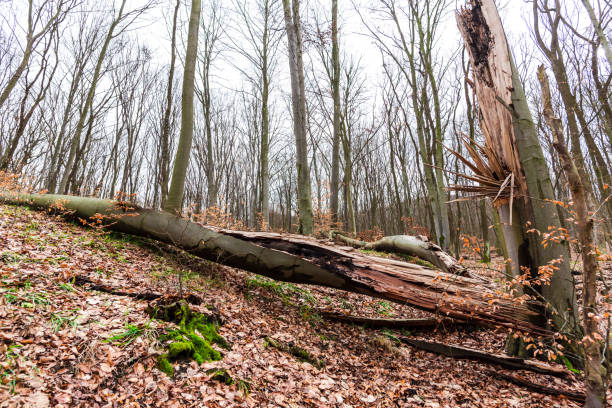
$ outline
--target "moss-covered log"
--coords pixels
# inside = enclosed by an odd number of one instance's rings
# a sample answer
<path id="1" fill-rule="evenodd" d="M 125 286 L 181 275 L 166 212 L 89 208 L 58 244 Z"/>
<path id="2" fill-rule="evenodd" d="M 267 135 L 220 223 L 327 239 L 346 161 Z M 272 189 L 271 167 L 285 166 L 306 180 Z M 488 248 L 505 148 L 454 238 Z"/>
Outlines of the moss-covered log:
<path id="1" fill-rule="evenodd" d="M 318 285 L 374 296 L 484 326 L 509 328 L 544 336 L 550 335 L 532 305 L 519 304 L 498 294 L 495 289 L 482 281 L 430 269 L 410 263 L 366 255 L 351 248 L 341 247 L 309 237 L 276 233 L 215 230 L 165 212 L 134 207 L 128 208 L 125 204 L 101 199 L 56 195 L 22 194 L 1 194 L 0 198 L 6 202 L 44 208 L 58 207 L 58 203 L 74 217 L 99 220 L 113 230 L 149 238 L 176 246 L 198 257 L 229 266 L 239 268 L 280 281 Z"/>

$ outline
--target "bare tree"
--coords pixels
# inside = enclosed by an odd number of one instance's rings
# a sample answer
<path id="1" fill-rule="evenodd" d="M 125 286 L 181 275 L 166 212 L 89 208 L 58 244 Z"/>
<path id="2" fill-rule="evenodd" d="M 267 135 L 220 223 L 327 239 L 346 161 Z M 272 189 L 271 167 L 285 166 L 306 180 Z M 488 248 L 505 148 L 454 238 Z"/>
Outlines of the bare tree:
<path id="1" fill-rule="evenodd" d="M 36 6 L 34 0 L 28 0 L 28 4 L 26 38 L 26 42 L 21 60 L 17 68 L 10 77 L 5 87 L 0 94 L 0 108 L 4 104 L 17 84 L 19 79 L 27 67 L 31 57 L 37 47 L 45 36 L 53 31 L 57 31 L 58 27 L 63 21 L 71 10 L 78 4 L 78 0 L 56 0 L 58 1 L 46 0 L 42 1 L 40 5 Z"/>
<path id="2" fill-rule="evenodd" d="M 168 193 L 168 188 L 170 164 L 170 144 L 169 140 L 170 136 L 170 119 L 172 111 L 173 90 L 176 55 L 176 43 L 177 21 L 180 4 L 180 0 L 177 0 L 174 9 L 171 36 L 171 56 L 166 93 L 166 104 L 162 120 L 160 136 L 160 146 L 159 181 L 161 185 L 161 207 L 164 208 Z"/>
<path id="3" fill-rule="evenodd" d="M 291 80 L 294 133 L 296 141 L 296 161 L 298 182 L 297 186 L 298 198 L 299 223 L 298 230 L 300 234 L 309 235 L 313 233 L 314 229 L 311 188 L 310 171 L 307 154 L 307 144 L 306 99 L 304 81 L 302 38 L 299 8 L 300 0 L 283 0 L 283 6 L 289 53 L 289 64 Z"/>
<path id="4" fill-rule="evenodd" d="M 597 281 L 599 269 L 593 234 L 594 219 L 589 215 L 585 188 L 579 173 L 567 149 L 564 140 L 561 120 L 555 116 L 552 106 L 550 89 L 544 66 L 540 66 L 538 72 L 538 78 L 541 84 L 544 115 L 553 135 L 555 148 L 558 153 L 569 182 L 576 214 L 576 221 L 583 262 L 583 282 L 584 286 L 582 319 L 585 331 L 584 347 L 586 356 L 585 369 L 586 397 L 585 407 L 594 408 L 600 408 L 606 406 L 607 375 L 606 370 L 601 364 L 605 359 L 602 352 L 602 345 L 598 322 Z"/>
<path id="5" fill-rule="evenodd" d="M 177 213 L 182 209 L 186 175 L 190 157 L 193 134 L 194 122 L 194 88 L 198 41 L 198 33 L 200 22 L 201 0 L 192 0 L 189 24 L 187 47 L 184 70 L 181 106 L 181 132 L 176 153 L 170 188 L 167 200 L 163 209 L 168 212 Z"/>
<path id="6" fill-rule="evenodd" d="M 589 0 L 581 0 L 588 13 L 590 19 L 593 27 L 602 46 L 607 59 L 612 68 L 612 49 L 607 38 L 599 20 L 596 15 L 593 7 Z"/>

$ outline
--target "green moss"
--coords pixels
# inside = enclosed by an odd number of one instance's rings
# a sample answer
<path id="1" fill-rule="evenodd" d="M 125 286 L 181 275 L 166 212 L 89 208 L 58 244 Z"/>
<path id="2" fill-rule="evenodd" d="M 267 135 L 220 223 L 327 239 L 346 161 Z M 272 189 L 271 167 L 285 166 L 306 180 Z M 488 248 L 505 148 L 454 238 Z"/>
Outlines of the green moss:
<path id="1" fill-rule="evenodd" d="M 167 354 L 163 354 L 158 357 L 157 364 L 159 370 L 167 374 L 167 375 L 172 377 L 174 375 L 174 371 L 173 367 L 168 359 L 168 355 Z"/>
<path id="2" fill-rule="evenodd" d="M 192 359 L 200 364 L 204 362 L 221 360 L 221 353 L 212 347 L 213 343 L 225 348 L 230 348 L 229 344 L 223 337 L 218 334 L 216 320 L 209 316 L 191 310 L 186 302 L 182 300 L 166 306 L 159 306 L 149 310 L 152 317 L 162 320 L 176 323 L 178 328 L 170 331 L 166 334 L 161 336 L 159 340 L 168 342 L 168 353 L 162 356 L 158 365 L 162 371 L 167 373 L 167 365 L 163 360 L 170 362 L 182 359 Z"/>
<path id="3" fill-rule="evenodd" d="M 183 356 L 188 356 L 192 355 L 194 351 L 194 347 L 192 343 L 187 341 L 177 341 L 179 342 L 169 343 L 169 351 L 168 356 L 171 358 L 177 358 Z"/>

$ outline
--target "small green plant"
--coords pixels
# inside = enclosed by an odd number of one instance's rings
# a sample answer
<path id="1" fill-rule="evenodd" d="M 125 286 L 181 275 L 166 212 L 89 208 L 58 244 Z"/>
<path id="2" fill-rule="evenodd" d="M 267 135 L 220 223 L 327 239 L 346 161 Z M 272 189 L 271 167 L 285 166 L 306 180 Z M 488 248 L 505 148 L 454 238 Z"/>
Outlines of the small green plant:
<path id="1" fill-rule="evenodd" d="M 7 383 L 9 387 L 9 391 L 11 394 L 15 394 L 15 390 L 16 382 L 17 379 L 14 370 L 10 368 L 5 368 L 2 372 L 0 376 L 2 380 L 1 382 L 3 383 Z"/>
<path id="2" fill-rule="evenodd" d="M 258 287 L 265 289 L 278 295 L 285 304 L 291 305 L 290 297 L 295 296 L 313 305 L 317 303 L 316 299 L 309 290 L 297 286 L 291 283 L 280 282 L 267 278 L 256 275 L 253 277 L 246 280 L 247 289 Z"/>
<path id="3" fill-rule="evenodd" d="M 47 298 L 47 294 L 43 292 L 38 292 L 36 293 L 32 293 L 27 296 L 27 297 L 30 301 L 32 303 L 35 305 L 48 305 L 52 302 Z"/>
<path id="4" fill-rule="evenodd" d="M 76 309 L 73 310 L 62 314 L 60 313 L 51 313 L 51 325 L 55 333 L 62 329 L 62 328 L 70 326 L 74 329 L 79 326 L 77 320 L 78 315 L 73 313 L 79 311 Z"/>
<path id="5" fill-rule="evenodd" d="M 580 374 L 580 370 L 574 368 L 573 365 L 569 359 L 565 356 L 561 356 L 561 359 L 564 364 L 568 370 L 574 373 L 579 374 Z"/>
<path id="6" fill-rule="evenodd" d="M 35 221 L 31 221 L 26 227 L 26 231 L 30 232 L 31 231 L 37 231 L 39 228 L 39 224 Z"/>
<path id="7" fill-rule="evenodd" d="M 385 316 L 391 316 L 394 314 L 390 303 L 386 301 L 381 301 L 377 304 L 376 311 L 380 314 L 381 314 Z"/>
<path id="8" fill-rule="evenodd" d="M 285 343 L 272 338 L 267 335 L 264 339 L 264 347 L 268 347 L 270 346 L 287 353 L 292 355 L 302 362 L 306 362 L 310 364 L 319 369 L 323 368 L 326 364 L 326 362 L 313 356 L 306 350 L 302 348 L 291 342 L 289 343 Z"/>
<path id="9" fill-rule="evenodd" d="M 213 369 L 207 369 L 206 374 L 211 376 L 211 379 L 227 385 L 231 385 L 235 383 L 234 380 L 226 369 L 222 368 L 211 368 Z"/>
<path id="10" fill-rule="evenodd" d="M 341 306 L 345 309 L 353 310 L 355 306 L 351 303 L 346 300 L 342 297 L 340 297 L 340 302 Z"/>
<path id="11" fill-rule="evenodd" d="M 323 320 L 322 318 L 316 310 L 311 305 L 307 303 L 302 303 L 299 308 L 301 316 L 303 319 L 311 322 L 311 324 L 318 323 L 319 323 Z"/>
<path id="12" fill-rule="evenodd" d="M 238 391 L 243 393 L 244 397 L 247 398 L 252 388 L 250 381 L 243 379 L 236 379 L 236 384 Z"/>
<path id="13" fill-rule="evenodd" d="M 383 335 L 397 345 L 401 344 L 401 342 L 398 337 L 395 336 L 392 332 L 387 329 L 382 329 L 382 331 Z"/>
<path id="14" fill-rule="evenodd" d="M 67 292 L 71 293 L 76 292 L 76 288 L 74 288 L 73 283 L 73 281 L 68 281 L 70 282 L 67 282 L 59 284 L 59 287 Z"/>
<path id="15" fill-rule="evenodd" d="M 23 260 L 23 256 L 20 255 L 16 253 L 9 251 L 5 251 L 7 252 L 3 252 L 0 256 L 0 260 L 4 263 L 8 265 L 14 264 L 18 263 Z"/>
<path id="16" fill-rule="evenodd" d="M 151 319 L 146 325 L 140 326 L 132 325 L 128 323 L 124 327 L 124 331 L 110 337 L 103 341 L 107 343 L 112 343 L 117 345 L 121 347 L 126 347 L 143 334 L 148 330 L 151 323 Z"/>
<path id="17" fill-rule="evenodd" d="M 5 299 L 8 304 L 11 304 L 19 300 L 19 297 L 14 294 L 9 292 L 10 293 L 5 293 L 4 296 Z"/>
<path id="18" fill-rule="evenodd" d="M 15 389 L 17 378 L 16 374 L 12 367 L 14 366 L 16 361 L 20 356 L 17 350 L 23 346 L 14 344 L 9 346 L 5 354 L 5 359 L 6 361 L 3 365 L 3 370 L 0 374 L 2 384 L 3 383 L 7 383 L 9 387 L 9 391 L 11 394 L 15 394 Z"/>

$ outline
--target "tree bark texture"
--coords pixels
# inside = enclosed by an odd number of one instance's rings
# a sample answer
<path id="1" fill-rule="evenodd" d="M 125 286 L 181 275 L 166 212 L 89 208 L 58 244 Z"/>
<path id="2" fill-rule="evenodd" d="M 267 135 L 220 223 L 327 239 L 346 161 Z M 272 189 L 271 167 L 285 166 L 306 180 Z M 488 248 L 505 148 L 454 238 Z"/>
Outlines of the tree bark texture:
<path id="1" fill-rule="evenodd" d="M 403 254 L 420 258 L 430 263 L 436 267 L 447 273 L 461 275 L 467 272 L 466 268 L 464 267 L 455 259 L 437 245 L 429 240 L 425 237 L 404 235 L 388 236 L 373 242 L 366 242 L 350 238 L 334 232 L 331 233 L 333 237 L 353 247 L 384 252 Z"/>
<path id="2" fill-rule="evenodd" d="M 333 222 L 337 222 L 338 218 L 339 200 L 339 180 L 340 158 L 341 121 L 340 90 L 340 72 L 339 53 L 338 30 L 338 0 L 332 0 L 332 71 L 333 75 L 332 80 L 333 108 L 333 129 L 332 162 L 332 169 L 330 189 L 330 209 Z"/>
<path id="3" fill-rule="evenodd" d="M 170 123 L 172 108 L 173 91 L 176 54 L 176 41 L 177 21 L 180 4 L 180 0 L 177 0 L 174 10 L 171 40 L 171 56 L 168 79 L 168 83 L 166 91 L 166 104 L 162 121 L 160 147 L 160 162 L 159 167 L 161 190 L 161 207 L 164 208 L 168 194 L 169 171 L 170 163 Z"/>

